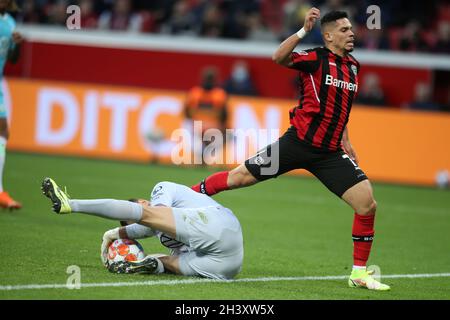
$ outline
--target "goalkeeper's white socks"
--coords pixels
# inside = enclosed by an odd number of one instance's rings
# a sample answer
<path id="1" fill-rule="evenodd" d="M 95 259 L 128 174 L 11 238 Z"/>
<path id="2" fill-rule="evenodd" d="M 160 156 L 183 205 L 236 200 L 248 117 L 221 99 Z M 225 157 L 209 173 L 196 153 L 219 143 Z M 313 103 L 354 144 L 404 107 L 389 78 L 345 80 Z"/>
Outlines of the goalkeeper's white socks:
<path id="1" fill-rule="evenodd" d="M 123 200 L 105 199 L 97 199 L 95 200 L 69 200 L 69 204 L 73 212 L 77 212 L 89 214 L 115 220 L 125 220 L 139 222 L 142 218 L 143 209 L 140 204 L 128 201 Z"/>

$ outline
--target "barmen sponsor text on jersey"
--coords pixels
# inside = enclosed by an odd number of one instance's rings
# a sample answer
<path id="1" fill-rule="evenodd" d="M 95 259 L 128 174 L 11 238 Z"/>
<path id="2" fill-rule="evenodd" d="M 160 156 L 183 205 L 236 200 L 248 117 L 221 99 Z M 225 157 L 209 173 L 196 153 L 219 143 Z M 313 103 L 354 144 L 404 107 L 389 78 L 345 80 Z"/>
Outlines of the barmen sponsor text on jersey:
<path id="1" fill-rule="evenodd" d="M 331 75 L 326 75 L 325 82 L 326 85 L 331 85 L 338 88 L 345 89 L 352 91 L 357 92 L 358 88 L 358 85 L 353 83 L 337 79 L 336 79 Z"/>

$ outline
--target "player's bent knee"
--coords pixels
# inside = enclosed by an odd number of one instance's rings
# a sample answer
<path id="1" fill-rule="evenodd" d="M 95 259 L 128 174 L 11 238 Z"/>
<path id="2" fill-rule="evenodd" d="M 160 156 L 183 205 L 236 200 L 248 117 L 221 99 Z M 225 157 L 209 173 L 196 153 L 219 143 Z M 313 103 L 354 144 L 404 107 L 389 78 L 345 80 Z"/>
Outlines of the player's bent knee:
<path id="1" fill-rule="evenodd" d="M 376 213 L 377 206 L 377 202 L 372 198 L 369 200 L 368 200 L 364 206 L 363 205 L 359 211 L 358 209 L 358 214 L 365 215 L 372 215 Z"/>

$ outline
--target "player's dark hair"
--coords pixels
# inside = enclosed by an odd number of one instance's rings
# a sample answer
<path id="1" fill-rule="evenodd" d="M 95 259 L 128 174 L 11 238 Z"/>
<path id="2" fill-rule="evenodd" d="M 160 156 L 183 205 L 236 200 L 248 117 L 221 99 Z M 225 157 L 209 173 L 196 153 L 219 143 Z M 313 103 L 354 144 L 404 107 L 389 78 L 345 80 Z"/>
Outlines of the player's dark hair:
<path id="1" fill-rule="evenodd" d="M 321 27 L 329 23 L 334 22 L 339 19 L 346 18 L 348 18 L 348 14 L 346 12 L 342 11 L 331 11 L 324 15 L 320 21 L 321 23 Z"/>

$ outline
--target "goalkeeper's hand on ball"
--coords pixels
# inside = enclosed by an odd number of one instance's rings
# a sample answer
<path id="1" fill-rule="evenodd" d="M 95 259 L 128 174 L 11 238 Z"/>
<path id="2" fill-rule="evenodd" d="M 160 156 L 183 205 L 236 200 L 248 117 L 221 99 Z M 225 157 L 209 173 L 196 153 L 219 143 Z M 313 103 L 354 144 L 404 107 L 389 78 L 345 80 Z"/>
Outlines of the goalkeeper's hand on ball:
<path id="1" fill-rule="evenodd" d="M 112 229 L 105 232 L 103 236 L 101 247 L 101 259 L 104 266 L 108 267 L 108 252 L 109 246 L 114 240 L 119 239 L 119 227 Z"/>

